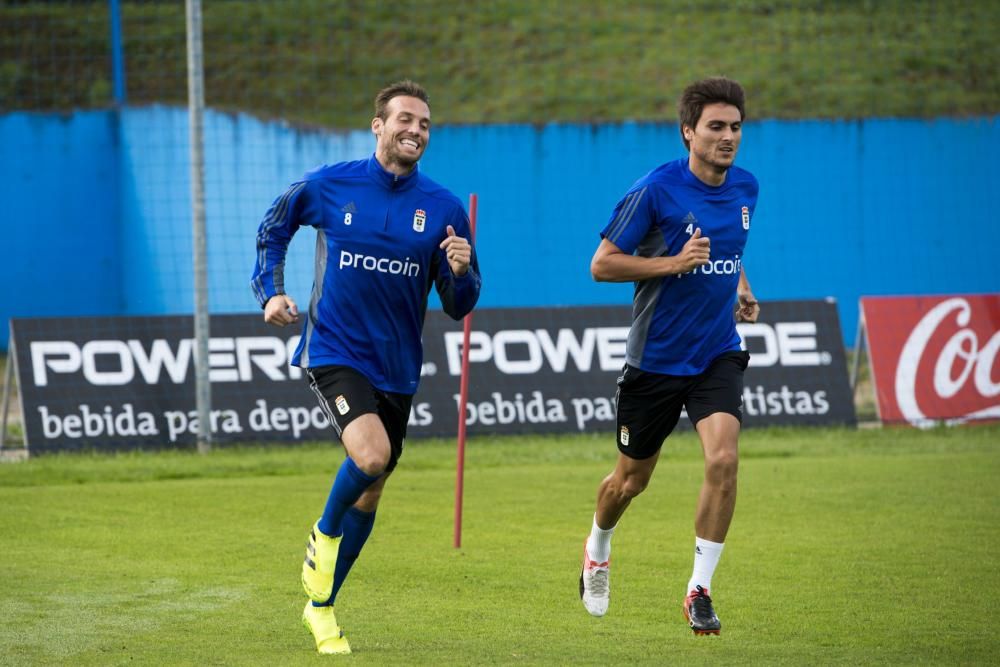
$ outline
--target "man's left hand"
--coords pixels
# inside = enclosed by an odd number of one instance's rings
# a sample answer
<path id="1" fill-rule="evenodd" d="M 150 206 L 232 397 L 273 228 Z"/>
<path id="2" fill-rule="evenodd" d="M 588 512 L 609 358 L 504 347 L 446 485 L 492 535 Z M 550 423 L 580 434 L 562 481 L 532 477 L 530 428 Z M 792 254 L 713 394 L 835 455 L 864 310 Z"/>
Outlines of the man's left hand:
<path id="1" fill-rule="evenodd" d="M 453 226 L 447 225 L 447 236 L 441 243 L 439 247 L 446 252 L 447 260 L 452 271 L 455 276 L 462 276 L 467 273 L 471 260 L 472 249 L 470 244 L 466 238 L 457 236 Z"/>
<path id="2" fill-rule="evenodd" d="M 751 323 L 756 322 L 760 311 L 759 304 L 751 292 L 747 291 L 738 294 L 738 303 L 736 307 L 736 318 L 737 322 L 747 322 Z"/>

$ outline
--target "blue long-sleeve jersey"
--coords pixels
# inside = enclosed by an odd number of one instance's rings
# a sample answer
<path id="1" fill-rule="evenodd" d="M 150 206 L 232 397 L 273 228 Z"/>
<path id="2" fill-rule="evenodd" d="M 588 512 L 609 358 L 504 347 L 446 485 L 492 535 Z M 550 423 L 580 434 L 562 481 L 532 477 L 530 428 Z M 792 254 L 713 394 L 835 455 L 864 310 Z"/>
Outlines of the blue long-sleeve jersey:
<path id="1" fill-rule="evenodd" d="M 644 370 L 663 374 L 688 376 L 702 373 L 719 354 L 740 349 L 740 339 L 736 330 L 733 309 L 741 271 L 743 254 L 758 197 L 759 183 L 750 172 L 734 166 L 729 169 L 725 183 L 717 187 L 703 183 L 690 171 L 687 157 L 659 166 L 636 182 L 619 202 L 601 235 L 626 253 L 646 257 L 677 255 L 698 228 L 711 242 L 710 262 L 687 273 L 636 282 L 633 305 L 633 322 L 627 342 L 626 359 L 629 364 Z"/>
<path id="2" fill-rule="evenodd" d="M 456 321 L 471 311 L 478 299 L 481 281 L 475 249 L 467 274 L 455 277 L 439 244 L 447 237 L 446 226 L 451 225 L 458 236 L 470 238 L 470 223 L 459 198 L 415 169 L 402 178 L 384 170 L 375 157 L 322 167 L 307 173 L 273 203 L 260 225 L 257 236 L 257 261 L 250 284 L 262 308 L 272 296 L 284 293 L 284 265 L 288 245 L 300 225 L 317 229 L 314 284 L 300 342 L 291 363 L 305 368 L 342 364 L 362 372 L 377 389 L 411 395 L 417 390 L 423 354 L 421 336 L 431 286 L 435 285 L 445 311 Z"/>

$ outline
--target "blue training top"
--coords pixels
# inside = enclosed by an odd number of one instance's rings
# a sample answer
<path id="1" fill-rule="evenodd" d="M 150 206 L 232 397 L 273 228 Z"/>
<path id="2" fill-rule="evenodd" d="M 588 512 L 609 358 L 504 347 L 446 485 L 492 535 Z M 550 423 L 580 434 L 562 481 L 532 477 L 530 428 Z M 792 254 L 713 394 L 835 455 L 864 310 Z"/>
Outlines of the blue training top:
<path id="1" fill-rule="evenodd" d="M 344 364 L 362 373 L 378 390 L 413 395 L 418 385 L 423 354 L 421 336 L 431 286 L 435 284 L 445 311 L 456 320 L 465 316 L 477 304 L 481 283 L 475 251 L 467 274 L 455 277 L 439 244 L 447 237 L 446 227 L 451 224 L 457 235 L 471 240 L 469 221 L 459 198 L 415 169 L 403 178 L 384 170 L 374 156 L 368 159 L 323 166 L 306 174 L 271 205 L 257 232 L 257 261 L 250 284 L 262 308 L 272 296 L 284 293 L 284 264 L 288 245 L 300 225 L 317 229 L 314 285 L 301 337 L 291 363 L 305 368 Z"/>
<path id="2" fill-rule="evenodd" d="M 721 354 L 740 349 L 740 339 L 735 329 L 734 308 L 744 249 L 758 194 L 758 181 L 749 172 L 734 166 L 729 169 L 725 183 L 717 187 L 706 184 L 691 173 L 687 157 L 659 166 L 637 181 L 618 204 L 601 235 L 625 253 L 646 257 L 672 256 L 678 254 L 696 229 L 700 228 L 702 237 L 710 238 L 710 262 L 688 273 L 635 282 L 633 323 L 629 333 L 626 354 L 627 363 L 642 370 L 671 375 L 691 376 L 701 373 Z"/>

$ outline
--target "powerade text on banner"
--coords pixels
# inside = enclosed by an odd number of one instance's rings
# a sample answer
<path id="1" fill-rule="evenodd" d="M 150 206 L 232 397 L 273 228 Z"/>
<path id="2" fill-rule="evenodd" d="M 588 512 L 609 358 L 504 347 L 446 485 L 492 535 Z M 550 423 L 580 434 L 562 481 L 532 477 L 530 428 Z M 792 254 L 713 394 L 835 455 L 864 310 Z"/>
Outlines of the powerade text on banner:
<path id="1" fill-rule="evenodd" d="M 190 316 L 11 320 L 27 442 L 32 450 L 190 446 L 195 442 L 198 425 L 194 399 L 194 346 Z M 627 307 L 584 307 L 578 308 L 485 309 L 475 313 L 470 341 L 470 393 L 465 417 L 471 434 L 614 431 L 616 379 L 624 363 L 631 310 Z M 744 425 L 855 423 L 835 304 L 823 301 L 764 302 L 759 323 L 737 325 L 751 356 L 744 395 Z M 213 403 L 211 428 L 216 442 L 332 440 L 336 438 L 299 368 L 289 365 L 300 333 L 266 326 L 259 314 L 213 316 L 209 361 Z M 462 346 L 461 324 L 436 311 L 427 314 L 420 385 L 411 410 L 407 436 L 454 436 L 456 432 Z"/>

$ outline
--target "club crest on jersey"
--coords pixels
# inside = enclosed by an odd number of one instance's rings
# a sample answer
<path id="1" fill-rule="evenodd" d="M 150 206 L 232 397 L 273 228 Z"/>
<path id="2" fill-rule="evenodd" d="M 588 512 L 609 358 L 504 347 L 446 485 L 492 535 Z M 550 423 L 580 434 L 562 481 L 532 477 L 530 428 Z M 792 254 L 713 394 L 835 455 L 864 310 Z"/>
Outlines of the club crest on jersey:
<path id="1" fill-rule="evenodd" d="M 622 426 L 620 430 L 620 443 L 623 447 L 627 447 L 629 444 L 629 430 L 627 426 Z"/>
<path id="2" fill-rule="evenodd" d="M 346 399 L 343 395 L 338 395 L 335 400 L 335 404 L 339 413 L 345 416 L 350 409 L 348 403 Z"/>
<path id="3" fill-rule="evenodd" d="M 418 232 L 423 232 L 425 228 L 426 212 L 422 209 L 416 209 L 414 214 L 413 221 L 413 229 Z"/>
<path id="4" fill-rule="evenodd" d="M 741 208 L 742 224 L 744 230 L 749 230 L 750 224 L 750 218 L 749 209 L 746 205 Z"/>

